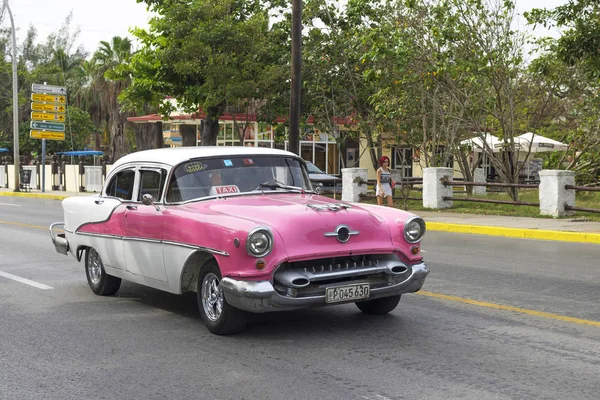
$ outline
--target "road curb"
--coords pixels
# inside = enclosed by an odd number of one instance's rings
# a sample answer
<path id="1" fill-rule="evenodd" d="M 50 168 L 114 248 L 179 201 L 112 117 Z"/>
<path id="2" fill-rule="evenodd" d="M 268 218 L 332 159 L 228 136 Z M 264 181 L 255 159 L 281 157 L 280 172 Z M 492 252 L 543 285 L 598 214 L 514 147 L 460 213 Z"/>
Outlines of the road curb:
<path id="1" fill-rule="evenodd" d="M 487 226 L 475 225 L 458 224 L 435 222 L 426 222 L 427 229 L 431 231 L 441 231 L 470 234 L 475 234 L 529 239 L 559 241 L 587 243 L 596 244 L 600 244 L 600 233 L 571 232 L 544 230 Z"/>
<path id="2" fill-rule="evenodd" d="M 38 193 L 16 192 L 0 192 L 0 196 L 17 197 L 40 198 L 45 199 L 58 200 L 62 200 L 71 196 L 59 195 L 48 194 Z"/>

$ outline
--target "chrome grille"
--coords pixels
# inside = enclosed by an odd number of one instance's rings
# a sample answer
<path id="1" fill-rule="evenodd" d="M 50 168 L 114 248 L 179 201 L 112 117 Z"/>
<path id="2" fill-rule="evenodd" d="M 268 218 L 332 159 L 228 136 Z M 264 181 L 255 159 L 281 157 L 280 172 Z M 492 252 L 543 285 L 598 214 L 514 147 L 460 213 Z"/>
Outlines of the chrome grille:
<path id="1" fill-rule="evenodd" d="M 363 282 L 368 281 L 372 287 L 391 285 L 404 280 L 410 275 L 410 267 L 393 255 L 364 255 L 310 260 L 288 263 L 284 263 L 278 267 L 274 275 L 274 285 L 282 295 L 298 297 L 324 294 L 325 287 L 334 284 L 346 284 L 359 281 Z"/>

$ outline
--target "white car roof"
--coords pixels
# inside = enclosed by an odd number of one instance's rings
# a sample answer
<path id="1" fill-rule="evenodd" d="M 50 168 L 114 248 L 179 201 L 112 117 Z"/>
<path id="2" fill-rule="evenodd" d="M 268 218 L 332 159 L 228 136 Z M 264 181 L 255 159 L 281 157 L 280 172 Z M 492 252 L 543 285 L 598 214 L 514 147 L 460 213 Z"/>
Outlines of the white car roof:
<path id="1" fill-rule="evenodd" d="M 231 146 L 190 146 L 186 147 L 166 148 L 147 150 L 131 153 L 122 157 L 113 164 L 113 170 L 123 164 L 129 163 L 150 162 L 155 162 L 173 166 L 180 164 L 180 163 L 193 158 L 206 157 L 257 155 L 269 155 L 299 157 L 293 153 L 283 150 L 259 147 Z"/>

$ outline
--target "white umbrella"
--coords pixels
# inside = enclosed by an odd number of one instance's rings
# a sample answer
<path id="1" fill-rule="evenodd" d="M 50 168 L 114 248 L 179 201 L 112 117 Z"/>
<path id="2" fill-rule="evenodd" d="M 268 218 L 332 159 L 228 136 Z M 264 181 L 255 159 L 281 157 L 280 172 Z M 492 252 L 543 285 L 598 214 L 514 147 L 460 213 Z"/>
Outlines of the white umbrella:
<path id="1" fill-rule="evenodd" d="M 537 135 L 531 132 L 529 132 L 516 137 L 515 138 L 515 142 L 519 142 L 521 151 L 528 151 L 531 145 L 531 152 L 540 152 L 563 151 L 567 151 L 569 147 L 568 145 L 558 141 L 539 135 Z"/>
<path id="2" fill-rule="evenodd" d="M 485 148 L 484 142 L 484 138 L 487 145 L 490 149 L 494 150 L 495 145 L 501 141 L 496 136 L 486 133 L 485 134 L 461 141 L 460 144 L 469 146 L 473 147 L 473 151 L 478 152 L 483 152 Z"/>

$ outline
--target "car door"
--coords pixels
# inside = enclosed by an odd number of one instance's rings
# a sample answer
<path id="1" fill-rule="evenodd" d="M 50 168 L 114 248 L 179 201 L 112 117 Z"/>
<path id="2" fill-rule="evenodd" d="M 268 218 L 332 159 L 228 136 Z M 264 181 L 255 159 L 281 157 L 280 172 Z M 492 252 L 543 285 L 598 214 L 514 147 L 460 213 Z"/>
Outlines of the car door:
<path id="1" fill-rule="evenodd" d="M 110 203 L 111 198 L 120 199 L 120 204 L 114 210 L 109 220 L 102 224 L 103 246 L 98 250 L 105 264 L 111 267 L 124 270 L 126 269 L 123 253 L 123 241 L 124 235 L 123 224 L 127 205 L 131 204 L 133 196 L 135 180 L 135 170 L 132 166 L 120 170 L 112 175 L 103 195 L 104 198 L 97 200 L 101 206 L 105 202 Z"/>
<path id="2" fill-rule="evenodd" d="M 164 282 L 168 282 L 164 263 L 162 245 L 164 219 L 162 203 L 162 193 L 165 185 L 166 173 L 164 168 L 138 168 L 137 176 L 136 196 L 134 201 L 125 206 L 124 228 L 124 257 L 127 271 L 133 274 Z M 156 205 L 144 205 L 141 198 L 145 194 L 151 194 Z"/>

